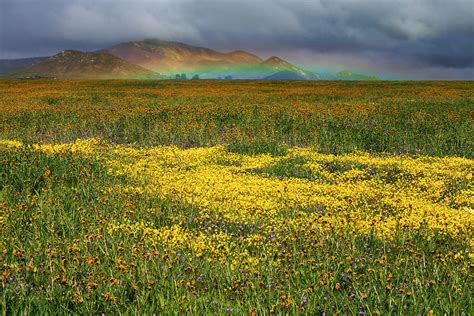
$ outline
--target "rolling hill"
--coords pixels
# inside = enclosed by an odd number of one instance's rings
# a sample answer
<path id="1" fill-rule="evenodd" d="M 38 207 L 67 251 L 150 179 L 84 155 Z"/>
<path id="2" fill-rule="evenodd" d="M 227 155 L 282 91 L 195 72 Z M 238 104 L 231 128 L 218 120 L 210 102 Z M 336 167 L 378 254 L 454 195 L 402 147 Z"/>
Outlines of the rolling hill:
<path id="1" fill-rule="evenodd" d="M 38 77 L 45 78 L 70 79 L 159 79 L 164 77 L 159 74 L 128 62 L 117 57 L 106 51 L 90 52 L 83 52 L 71 50 L 66 50 L 36 64 L 20 72 L 14 74 L 15 77 L 26 78 Z"/>
<path id="2" fill-rule="evenodd" d="M 298 73 L 307 79 L 314 79 L 315 75 L 291 64 L 275 56 L 264 61 L 259 57 L 253 54 L 240 50 L 227 53 L 220 52 L 207 48 L 194 46 L 182 43 L 158 40 L 145 40 L 124 43 L 111 47 L 108 51 L 112 54 L 129 62 L 150 70 L 164 74 L 173 77 L 177 73 L 185 73 L 189 75 L 199 74 L 201 78 L 214 78 L 230 76 L 235 79 L 261 79 L 281 71 L 292 71 Z"/>
<path id="3" fill-rule="evenodd" d="M 272 56 L 261 64 L 261 66 L 268 69 L 272 74 L 264 77 L 264 79 L 279 80 L 303 80 L 318 79 L 318 76 L 315 74 L 298 67 L 276 56 Z"/>

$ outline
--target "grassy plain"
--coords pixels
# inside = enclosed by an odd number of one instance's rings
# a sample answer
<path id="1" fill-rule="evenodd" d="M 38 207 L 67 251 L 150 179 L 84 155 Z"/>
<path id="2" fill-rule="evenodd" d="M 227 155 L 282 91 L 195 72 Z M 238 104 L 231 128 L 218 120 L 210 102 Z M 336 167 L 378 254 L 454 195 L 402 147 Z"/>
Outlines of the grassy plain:
<path id="1" fill-rule="evenodd" d="M 467 82 L 366 82 L 68 81 L 0 81 L 0 310 L 5 314 L 71 314 L 151 314 L 206 313 L 229 314 L 307 313 L 312 314 L 469 314 L 473 312 L 473 259 L 474 189 L 473 184 L 474 84 Z"/>
<path id="2" fill-rule="evenodd" d="M 310 146 L 323 153 L 344 153 L 360 150 L 372 152 L 417 153 L 440 156 L 451 155 L 473 157 L 472 142 L 474 114 L 472 110 L 474 99 L 472 82 L 319 82 L 213 81 L 29 81 L 0 81 L 0 135 L 5 138 L 19 139 L 29 143 L 40 142 L 70 142 L 80 138 L 97 137 L 117 143 L 145 146 L 164 145 L 176 145 L 183 148 L 221 144 L 234 144 L 233 148 L 240 148 L 258 152 L 271 150 L 279 147 Z"/>

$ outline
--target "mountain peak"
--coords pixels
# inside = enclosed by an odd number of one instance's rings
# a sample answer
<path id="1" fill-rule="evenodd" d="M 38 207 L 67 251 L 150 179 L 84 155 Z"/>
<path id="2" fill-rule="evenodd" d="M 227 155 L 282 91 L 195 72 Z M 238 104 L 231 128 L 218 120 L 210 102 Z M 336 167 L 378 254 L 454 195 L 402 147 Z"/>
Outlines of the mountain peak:
<path id="1" fill-rule="evenodd" d="M 248 54 L 246 51 L 242 50 L 236 50 L 229 53 L 230 54 L 237 54 L 235 55 L 242 54 Z"/>
<path id="2" fill-rule="evenodd" d="M 291 65 L 290 63 L 284 60 L 277 56 L 272 56 L 263 62 L 264 64 L 276 66 L 277 65 Z"/>
<path id="3" fill-rule="evenodd" d="M 259 57 L 255 55 L 245 51 L 241 50 L 237 50 L 226 54 L 226 55 L 230 57 L 234 60 L 238 62 L 255 63 L 253 64 L 261 63 L 262 61 L 263 60 Z"/>

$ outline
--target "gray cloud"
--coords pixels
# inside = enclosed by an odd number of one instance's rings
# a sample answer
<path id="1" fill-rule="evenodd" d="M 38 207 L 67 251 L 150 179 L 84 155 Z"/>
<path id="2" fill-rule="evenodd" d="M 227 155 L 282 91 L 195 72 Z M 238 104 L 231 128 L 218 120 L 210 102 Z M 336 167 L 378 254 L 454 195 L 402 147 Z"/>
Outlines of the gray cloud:
<path id="1" fill-rule="evenodd" d="M 148 38 L 160 38 L 180 41 L 223 49 L 246 49 L 259 53 L 282 53 L 297 59 L 297 52 L 302 50 L 306 52 L 305 56 L 347 56 L 338 60 L 349 65 L 354 60 L 369 62 L 386 59 L 386 71 L 409 69 L 423 71 L 429 76 L 438 73 L 441 79 L 443 70 L 451 77 L 458 71 L 459 77 L 474 79 L 474 75 L 471 71 L 474 67 L 474 0 L 468 0 L 313 0 L 101 0 L 0 0 L 0 58 L 9 58 L 48 55 L 67 48 L 87 50 L 99 49 L 124 41 Z M 313 63 L 323 64 L 325 60 L 317 60 Z"/>

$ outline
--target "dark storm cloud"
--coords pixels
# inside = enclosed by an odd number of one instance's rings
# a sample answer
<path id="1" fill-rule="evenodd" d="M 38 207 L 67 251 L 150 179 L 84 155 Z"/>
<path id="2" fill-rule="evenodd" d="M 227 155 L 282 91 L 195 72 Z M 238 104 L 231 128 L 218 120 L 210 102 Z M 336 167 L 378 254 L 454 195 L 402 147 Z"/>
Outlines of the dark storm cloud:
<path id="1" fill-rule="evenodd" d="M 302 50 L 316 54 L 344 54 L 350 58 L 364 58 L 369 59 L 386 58 L 412 66 L 440 68 L 458 69 L 465 75 L 467 69 L 474 68 L 474 0 L 400 0 L 396 1 L 372 0 L 162 0 L 0 0 L 0 32 L 1 58 L 51 54 L 66 48 L 89 50 L 98 49 L 123 41 L 147 38 L 162 38 L 226 49 L 246 49 L 261 52 Z"/>

